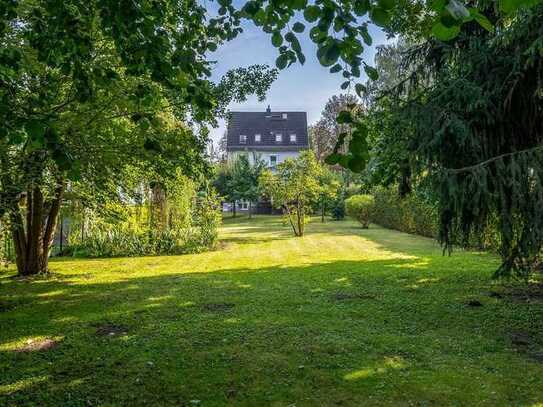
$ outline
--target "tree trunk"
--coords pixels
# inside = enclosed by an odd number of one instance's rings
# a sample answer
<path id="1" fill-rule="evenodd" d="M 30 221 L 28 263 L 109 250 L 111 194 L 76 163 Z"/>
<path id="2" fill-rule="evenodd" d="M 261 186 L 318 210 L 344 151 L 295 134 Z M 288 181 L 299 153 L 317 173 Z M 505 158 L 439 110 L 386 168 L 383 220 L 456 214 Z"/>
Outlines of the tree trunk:
<path id="1" fill-rule="evenodd" d="M 288 204 L 285 204 L 283 208 L 284 208 L 284 210 L 287 214 L 287 215 L 295 236 L 298 236 L 298 232 L 295 225 L 293 221 L 292 215 L 288 207 Z"/>
<path id="2" fill-rule="evenodd" d="M 252 201 L 249 201 L 249 219 L 252 219 Z"/>
<path id="3" fill-rule="evenodd" d="M 325 201 L 323 198 L 321 206 L 321 222 L 324 223 L 325 221 Z"/>
<path id="4" fill-rule="evenodd" d="M 232 208 L 233 218 L 237 217 L 236 216 L 236 201 L 234 201 L 233 204 Z"/>
<path id="5" fill-rule="evenodd" d="M 298 236 L 301 237 L 304 235 L 304 221 L 305 221 L 303 217 L 304 215 L 303 210 L 301 207 L 300 203 L 298 201 L 297 206 L 297 214 L 298 232 Z"/>
<path id="6" fill-rule="evenodd" d="M 151 225 L 154 230 L 160 231 L 164 231 L 167 227 L 167 201 L 165 189 L 161 183 L 157 181 L 154 181 L 151 186 L 151 221 Z"/>
<path id="7" fill-rule="evenodd" d="M 12 235 L 15 247 L 17 269 L 19 274 L 25 276 L 34 275 L 48 272 L 48 260 L 53 241 L 64 188 L 63 182 L 60 179 L 51 202 L 46 205 L 42 192 L 39 186 L 34 186 L 28 189 L 26 200 L 26 232 L 22 217 L 18 205 L 11 210 Z"/>

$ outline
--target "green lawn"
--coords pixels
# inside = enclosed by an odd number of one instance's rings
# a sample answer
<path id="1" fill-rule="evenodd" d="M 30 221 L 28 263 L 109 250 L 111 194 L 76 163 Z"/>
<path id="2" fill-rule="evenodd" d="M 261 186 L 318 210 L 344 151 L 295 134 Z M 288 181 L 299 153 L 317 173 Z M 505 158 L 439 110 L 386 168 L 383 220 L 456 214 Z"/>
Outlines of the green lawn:
<path id="1" fill-rule="evenodd" d="M 515 296 L 489 279 L 498 259 L 483 253 L 458 253 L 445 257 L 434 241 L 376 227 L 364 231 L 351 222 L 310 223 L 305 238 L 294 238 L 279 218 L 261 217 L 253 221 L 227 219 L 221 233 L 221 250 L 187 256 L 52 261 L 53 277 L 29 281 L 13 279 L 13 269 L 0 273 L 0 405 L 196 405 L 269 406 L 454 405 L 536 405 L 543 402 L 543 299 Z"/>

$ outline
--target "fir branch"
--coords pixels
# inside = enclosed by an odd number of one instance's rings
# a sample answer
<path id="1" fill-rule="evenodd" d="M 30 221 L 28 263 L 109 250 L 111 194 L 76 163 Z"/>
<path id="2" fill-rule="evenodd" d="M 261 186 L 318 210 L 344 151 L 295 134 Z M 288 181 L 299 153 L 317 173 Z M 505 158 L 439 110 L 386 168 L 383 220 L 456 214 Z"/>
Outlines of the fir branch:
<path id="1" fill-rule="evenodd" d="M 472 165 L 460 168 L 444 168 L 444 172 L 445 171 L 452 174 L 456 174 L 464 172 L 469 171 L 482 167 L 491 163 L 507 157 L 528 153 L 535 152 L 543 149 L 543 145 L 531 148 L 518 151 L 507 153 L 497 156 L 491 158 L 479 163 Z"/>

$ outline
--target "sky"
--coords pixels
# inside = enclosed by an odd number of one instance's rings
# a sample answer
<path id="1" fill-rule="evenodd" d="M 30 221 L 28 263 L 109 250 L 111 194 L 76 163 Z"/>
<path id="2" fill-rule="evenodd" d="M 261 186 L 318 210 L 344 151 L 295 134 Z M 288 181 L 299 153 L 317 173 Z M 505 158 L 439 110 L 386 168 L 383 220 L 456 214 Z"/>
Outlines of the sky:
<path id="1" fill-rule="evenodd" d="M 304 23 L 307 27 L 303 34 L 297 34 L 307 61 L 302 67 L 298 62 L 279 72 L 277 80 L 272 84 L 265 101 L 259 102 L 255 96 L 249 97 L 247 101 L 241 104 L 233 103 L 229 106 L 229 110 L 254 111 L 264 111 L 269 103 L 273 111 L 306 111 L 308 116 L 308 124 L 316 123 L 328 99 L 332 96 L 342 92 L 340 86 L 344 79 L 340 74 L 329 74 L 329 68 L 322 67 L 317 60 L 316 53 L 317 48 L 308 37 L 309 28 L 308 23 Z M 245 67 L 255 64 L 267 64 L 271 67 L 275 67 L 275 60 L 278 55 L 278 51 L 271 43 L 271 36 L 249 22 L 242 25 L 244 32 L 235 39 L 222 45 L 214 52 L 209 55 L 210 59 L 217 61 L 212 72 L 212 80 L 216 82 L 229 70 L 239 67 Z M 363 59 L 373 66 L 376 45 L 377 46 L 387 42 L 385 35 L 376 27 L 370 25 L 369 30 L 373 38 L 373 45 L 365 49 Z M 225 131 L 225 123 L 221 120 L 219 128 L 211 129 L 211 137 L 216 144 Z M 364 83 L 368 77 L 362 76 L 359 81 Z"/>

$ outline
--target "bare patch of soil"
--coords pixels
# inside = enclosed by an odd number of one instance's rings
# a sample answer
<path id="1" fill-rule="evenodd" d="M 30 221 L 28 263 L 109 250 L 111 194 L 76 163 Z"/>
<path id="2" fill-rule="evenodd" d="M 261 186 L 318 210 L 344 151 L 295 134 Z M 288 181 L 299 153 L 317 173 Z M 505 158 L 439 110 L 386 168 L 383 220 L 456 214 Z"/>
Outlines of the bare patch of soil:
<path id="1" fill-rule="evenodd" d="M 95 325 L 96 329 L 96 335 L 101 336 L 115 337 L 120 336 L 126 335 L 128 330 L 126 326 L 108 323 L 105 324 Z"/>
<path id="2" fill-rule="evenodd" d="M 512 344 L 516 347 L 526 347 L 531 345 L 532 343 L 532 339 L 530 334 L 524 331 L 513 331 L 510 335 L 510 340 Z"/>
<path id="3" fill-rule="evenodd" d="M 539 363 L 543 363 L 543 351 L 538 345 L 531 334 L 525 331 L 513 331 L 510 335 L 510 341 L 516 351 L 522 354 L 526 357 L 531 360 Z"/>
<path id="4" fill-rule="evenodd" d="M 533 283 L 524 286 L 512 287 L 505 290 L 501 293 L 495 293 L 501 296 L 496 298 L 501 298 L 517 303 L 543 303 L 543 283 Z"/>
<path id="5" fill-rule="evenodd" d="M 225 312 L 230 310 L 236 305 L 232 303 L 207 303 L 202 306 L 204 310 L 212 312 Z"/>
<path id="6" fill-rule="evenodd" d="M 17 352 L 26 353 L 30 352 L 43 351 L 49 350 L 57 346 L 59 342 L 49 338 L 34 340 L 31 339 L 27 341 L 25 345 L 17 350 Z"/>
<path id="7" fill-rule="evenodd" d="M 528 354 L 529 358 L 536 362 L 541 363 L 543 364 L 543 351 L 538 351 L 540 352 L 531 352 Z"/>
<path id="8" fill-rule="evenodd" d="M 16 304 L 13 303 L 0 301 L 0 313 L 4 312 L 8 312 L 16 308 Z"/>

